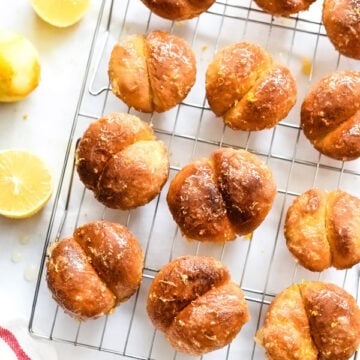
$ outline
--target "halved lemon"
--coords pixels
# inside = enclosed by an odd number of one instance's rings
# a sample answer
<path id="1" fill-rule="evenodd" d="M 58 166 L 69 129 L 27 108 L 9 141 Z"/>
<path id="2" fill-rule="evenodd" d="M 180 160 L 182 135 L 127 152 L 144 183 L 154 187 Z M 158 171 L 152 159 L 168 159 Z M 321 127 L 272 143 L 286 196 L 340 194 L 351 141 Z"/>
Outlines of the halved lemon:
<path id="1" fill-rule="evenodd" d="M 32 6 L 37 15 L 41 18 L 46 22 L 54 26 L 59 27 L 65 27 L 70 26 L 74 24 L 80 20 L 88 9 L 90 4 L 90 0 L 30 0 Z"/>
<path id="2" fill-rule="evenodd" d="M 0 102 L 12 102 L 21 100 L 28 96 L 38 85 L 40 81 L 41 69 L 39 54 L 33 44 L 26 38 L 22 35 L 12 31 L 4 30 L 0 30 Z"/>
<path id="3" fill-rule="evenodd" d="M 0 215 L 11 218 L 26 218 L 32 216 L 42 209 L 51 197 L 53 185 L 51 172 L 42 159 L 36 155 L 26 150 L 10 149 L 0 151 Z"/>

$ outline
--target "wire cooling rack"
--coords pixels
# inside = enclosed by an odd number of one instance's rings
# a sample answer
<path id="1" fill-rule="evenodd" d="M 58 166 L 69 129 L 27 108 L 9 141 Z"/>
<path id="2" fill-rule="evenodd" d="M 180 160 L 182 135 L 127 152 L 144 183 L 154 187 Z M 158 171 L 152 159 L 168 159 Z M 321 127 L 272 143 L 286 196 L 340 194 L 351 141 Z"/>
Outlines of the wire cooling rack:
<path id="1" fill-rule="evenodd" d="M 233 280 L 239 283 L 246 295 L 251 318 L 230 346 L 203 356 L 202 359 L 264 359 L 264 351 L 254 343 L 254 336 L 274 295 L 293 283 L 304 279 L 330 281 L 340 285 L 359 300 L 359 267 L 344 271 L 330 269 L 321 273 L 312 273 L 297 265 L 284 245 L 283 224 L 287 208 L 297 195 L 314 186 L 329 190 L 339 188 L 360 197 L 360 161 L 345 162 L 335 161 L 320 155 L 304 137 L 299 126 L 300 103 L 312 84 L 324 75 L 338 69 L 360 69 L 360 63 L 338 55 L 329 41 L 321 22 L 322 0 L 315 2 L 308 11 L 288 18 L 275 18 L 261 11 L 251 0 L 219 0 L 205 13 L 195 19 L 183 22 L 172 22 L 154 15 L 138 0 L 102 0 L 84 80 L 70 135 L 61 177 L 47 234 L 29 326 L 30 332 L 39 337 L 86 347 L 98 351 L 116 354 L 121 358 L 166 360 L 171 359 L 190 359 L 190 357 L 174 352 L 165 341 L 163 335 L 152 327 L 145 310 L 148 288 L 156 272 L 166 263 L 177 256 L 188 254 L 211 255 L 221 260 L 230 270 Z M 278 186 L 278 192 L 273 208 L 262 225 L 249 237 L 241 237 L 222 246 L 184 240 L 172 219 L 165 200 L 169 182 L 158 197 L 150 203 L 130 212 L 115 211 L 105 208 L 95 200 L 91 192 L 85 190 L 74 170 L 74 154 L 77 142 L 90 122 L 111 111 L 131 112 L 152 124 L 156 134 L 167 146 L 171 155 L 171 179 L 179 169 L 193 159 L 206 156 L 220 145 L 246 149 L 265 161 L 272 170 Z M 138 239 L 146 255 L 142 284 L 136 295 L 116 309 L 115 314 L 93 321 L 79 323 L 68 316 L 53 301 L 45 283 L 44 270 L 47 248 L 53 242 L 71 234 L 78 225 L 97 219 L 116 221 L 128 226 Z M 215 52 L 224 46 L 242 40 L 254 42 L 266 48 L 275 59 L 287 65 L 296 78 L 298 86 L 298 102 L 286 118 L 273 129 L 249 133 L 228 129 L 209 109 L 205 96 L 205 71 Z M 135 33 L 145 33 L 154 29 L 166 30 L 184 38 L 190 43 L 197 56 L 197 77 L 195 85 L 183 103 L 163 114 L 140 114 L 130 109 L 112 94 L 107 73 L 108 60 L 113 46 L 120 37 Z"/>

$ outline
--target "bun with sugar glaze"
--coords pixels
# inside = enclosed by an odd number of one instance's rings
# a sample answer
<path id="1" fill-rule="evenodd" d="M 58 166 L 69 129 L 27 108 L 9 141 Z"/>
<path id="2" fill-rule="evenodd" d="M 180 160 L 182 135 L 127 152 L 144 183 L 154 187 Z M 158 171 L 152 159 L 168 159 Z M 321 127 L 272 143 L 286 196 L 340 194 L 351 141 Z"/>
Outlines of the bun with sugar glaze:
<path id="1" fill-rule="evenodd" d="M 181 352 L 193 355 L 200 355 L 223 347 L 231 342 L 240 331 L 242 327 L 249 319 L 249 314 L 246 302 L 242 291 L 238 285 L 231 281 L 229 271 L 222 263 L 211 257 L 203 256 L 183 256 L 172 261 L 164 266 L 155 277 L 150 287 L 147 302 L 147 311 L 150 318 L 155 327 L 163 332 L 173 348 Z"/>
<path id="2" fill-rule="evenodd" d="M 171 213 L 181 232 L 186 238 L 200 241 L 221 242 L 235 239 L 236 235 L 247 235 L 257 228 L 266 217 L 272 206 L 276 193 L 276 186 L 271 172 L 267 165 L 254 155 L 247 151 L 228 148 L 221 148 L 211 153 L 209 158 L 204 158 L 191 162 L 179 171 L 170 184 L 167 196 L 167 202 Z"/>
<path id="3" fill-rule="evenodd" d="M 164 112 L 180 103 L 187 95 L 195 82 L 196 74 L 196 62 L 195 55 L 189 44 L 183 39 L 167 32 L 158 30 L 145 34 L 138 34 L 129 36 L 119 41 L 114 47 L 110 56 L 108 72 L 112 88 L 112 92 L 126 104 L 141 112 Z"/>
<path id="4" fill-rule="evenodd" d="M 47 271 L 46 276 L 48 287 L 57 303 L 70 315 L 79 320 L 94 319 L 113 312 L 116 306 L 127 300 L 135 293 L 141 282 L 144 257 L 142 250 L 136 238 L 127 228 L 119 224 L 103 221 L 95 221 L 83 225 L 77 228 L 71 237 L 66 238 L 54 243 L 49 250 L 49 256 L 46 266 Z"/>

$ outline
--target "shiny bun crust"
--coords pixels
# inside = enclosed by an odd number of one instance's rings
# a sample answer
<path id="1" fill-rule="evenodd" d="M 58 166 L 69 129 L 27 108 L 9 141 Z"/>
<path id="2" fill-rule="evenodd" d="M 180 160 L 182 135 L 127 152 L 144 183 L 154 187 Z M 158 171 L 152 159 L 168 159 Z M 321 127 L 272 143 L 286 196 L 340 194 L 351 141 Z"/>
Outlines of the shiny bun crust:
<path id="1" fill-rule="evenodd" d="M 315 0 L 254 0 L 257 5 L 267 12 L 275 16 L 288 16 L 308 9 Z"/>
<path id="2" fill-rule="evenodd" d="M 54 243 L 50 249 L 49 256 L 46 266 L 47 270 L 46 277 L 48 287 L 57 303 L 70 315 L 79 320 L 93 319 L 113 312 L 114 308 L 132 296 L 139 286 L 141 281 L 144 257 L 140 245 L 132 233 L 125 226 L 105 221 L 95 221 L 76 228 L 73 236 Z"/>
<path id="3" fill-rule="evenodd" d="M 163 31 L 154 31 L 145 35 L 141 34 L 133 35 L 125 38 L 115 45 L 110 56 L 108 72 L 113 93 L 129 106 L 139 111 L 148 113 L 153 112 L 163 112 L 179 104 L 187 95 L 195 82 L 196 74 L 196 62 L 195 55 L 189 44 L 184 39 Z"/>
<path id="4" fill-rule="evenodd" d="M 133 115 L 120 113 L 112 113 L 91 123 L 80 140 L 76 153 L 76 168 L 80 178 L 87 188 L 93 191 L 96 198 L 102 203 L 110 208 L 126 210 L 146 204 L 159 194 L 169 175 L 169 161 L 166 146 L 160 141 L 156 140 L 152 129 L 149 125 Z"/>
<path id="5" fill-rule="evenodd" d="M 273 127 L 281 120 L 285 118 L 297 100 L 297 89 L 296 82 L 288 68 L 275 62 L 270 54 L 258 45 L 246 42 L 240 42 L 226 47 L 220 50 L 209 65 L 206 72 L 206 94 L 209 105 L 216 116 L 222 117 L 226 125 L 235 130 L 255 131 Z"/>
<path id="6" fill-rule="evenodd" d="M 177 1 L 169 0 L 142 0 L 143 3 L 153 12 L 159 16 L 171 20 L 175 20 L 177 21 L 190 19 L 198 16 L 202 13 L 206 11 L 216 0 L 181 0 Z"/>
<path id="7" fill-rule="evenodd" d="M 349 0 L 344 0 L 340 1 L 336 0 L 325 0 L 323 4 L 322 19 L 328 37 L 334 46 L 341 54 L 354 59 L 360 59 L 360 46 L 359 42 L 360 34 L 359 5 L 357 1 Z"/>
<path id="8" fill-rule="evenodd" d="M 360 72 L 354 71 L 338 71 L 322 77 L 310 90 L 303 101 L 301 108 L 301 126 L 305 135 L 316 149 L 323 154 L 334 159 L 347 161 L 355 159 L 360 156 L 360 144 L 359 140 L 360 132 Z"/>
<path id="9" fill-rule="evenodd" d="M 222 242 L 235 239 L 236 235 L 245 235 L 250 233 L 258 227 L 271 209 L 276 193 L 276 186 L 270 169 L 259 159 L 254 155 L 244 150 L 236 150 L 229 148 L 222 148 L 213 152 L 209 158 L 204 158 L 190 163 L 178 172 L 170 184 L 167 196 L 167 201 L 171 214 L 185 238 L 203 241 Z"/>
<path id="10" fill-rule="evenodd" d="M 221 348 L 230 343 L 249 319 L 249 315 L 247 305 L 240 287 L 231 281 L 229 272 L 220 262 L 211 257 L 201 256 L 185 256 L 176 259 L 164 266 L 155 277 L 150 287 L 147 302 L 147 311 L 150 318 L 155 327 L 163 332 L 174 349 L 181 352 L 193 355 L 200 355 Z"/>
<path id="11" fill-rule="evenodd" d="M 290 251 L 302 266 L 312 271 L 321 271 L 333 265 L 336 269 L 346 269 L 351 267 L 360 262 L 360 199 L 340 190 L 336 190 L 327 192 L 314 188 L 307 191 L 294 200 L 287 212 L 285 223 L 285 237 L 287 246 Z"/>
<path id="12" fill-rule="evenodd" d="M 264 347 L 267 359 L 272 360 L 286 359 L 291 360 L 348 360 L 356 351 L 360 343 L 360 310 L 354 298 L 343 289 L 333 284 L 316 281 L 308 281 L 293 285 L 281 292 L 272 302 L 266 314 L 263 327 L 258 330 L 256 337 L 258 344 Z"/>

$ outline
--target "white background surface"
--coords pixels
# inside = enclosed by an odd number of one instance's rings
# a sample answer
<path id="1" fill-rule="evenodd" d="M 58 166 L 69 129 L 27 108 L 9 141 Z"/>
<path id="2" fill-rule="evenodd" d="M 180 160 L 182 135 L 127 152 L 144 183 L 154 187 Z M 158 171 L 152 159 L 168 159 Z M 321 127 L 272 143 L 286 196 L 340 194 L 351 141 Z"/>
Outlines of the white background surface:
<path id="1" fill-rule="evenodd" d="M 50 26 L 37 17 L 28 1 L 19 0 L 0 1 L 0 28 L 16 31 L 26 36 L 38 50 L 41 59 L 42 73 L 40 85 L 28 98 L 20 102 L 11 104 L 0 104 L 0 149 L 13 148 L 24 148 L 40 155 L 51 168 L 54 178 L 54 191 L 56 188 L 64 157 L 64 153 L 79 94 L 90 44 L 96 21 L 99 2 L 93 1 L 92 6 L 81 22 L 71 27 L 62 29 Z M 50 201 L 42 212 L 29 219 L 22 220 L 0 219 L 0 325 L 11 319 L 21 318 L 28 321 L 30 315 L 36 280 L 36 276 L 40 260 L 48 222 L 54 197 L 54 194 Z M 59 359 L 119 359 L 119 357 L 87 350 L 68 345 L 55 344 Z"/>
<path id="2" fill-rule="evenodd" d="M 80 23 L 67 29 L 54 28 L 37 18 L 27 0 L 14 0 L 10 2 L 3 0 L 0 4 L 0 27 L 20 32 L 28 37 L 39 51 L 42 65 L 42 78 L 39 87 L 25 100 L 15 104 L 0 104 L 0 149 L 11 148 L 25 148 L 39 154 L 51 167 L 54 177 L 54 191 L 57 186 L 83 77 L 100 1 L 93 0 L 93 6 Z M 0 325 L 7 320 L 17 318 L 29 319 L 35 286 L 37 268 L 40 262 L 48 223 L 55 193 L 43 212 L 30 219 L 18 220 L 0 219 Z M 292 52 L 288 62 L 297 78 L 300 93 L 298 104 L 286 121 L 292 124 L 298 124 L 298 110 L 301 98 L 313 81 L 325 73 L 340 68 L 358 68 L 359 64 L 342 57 L 338 63 L 338 55 L 324 36 L 318 39 L 316 35 L 299 32 L 293 38 L 291 27 L 287 33 L 274 27 L 270 33 L 266 27 L 255 24 L 244 33 L 247 40 L 266 44 L 278 59 L 286 60 L 290 47 Z M 276 238 L 277 225 L 281 219 L 282 196 L 278 200 L 265 226 L 255 234 L 247 253 L 248 240 L 229 244 L 225 253 L 230 263 L 237 263 L 232 267 L 234 278 L 240 278 L 242 269 L 233 249 L 242 250 L 239 254 L 249 254 L 246 273 L 242 284 L 246 287 L 262 288 L 262 283 L 266 281 L 266 271 L 258 272 L 259 258 L 264 269 L 273 248 L 272 238 Z M 274 168 L 279 187 L 291 192 L 302 192 L 313 184 L 328 188 L 337 187 L 340 182 L 343 189 L 358 193 L 360 177 L 344 173 L 340 180 L 337 172 L 331 171 L 325 167 L 295 167 L 289 178 L 287 171 L 291 171 L 270 159 L 270 164 Z M 281 157 L 290 157 L 293 153 L 297 130 L 290 127 L 277 127 L 274 137 L 274 146 L 269 146 L 272 131 L 251 135 L 248 146 L 261 153 L 267 153 Z M 281 242 L 277 249 L 268 284 L 278 289 L 289 283 L 293 272 L 294 262 Z M 67 345 L 52 343 L 58 351 L 59 359 L 121 359 L 117 356 Z M 211 30 L 216 33 L 218 24 L 214 23 L 213 29 L 205 22 L 200 22 L 199 35 L 194 43 L 203 64 L 210 60 L 212 53 L 208 37 Z M 199 127 L 201 136 L 212 139 L 222 135 L 222 124 L 218 123 L 208 113 L 212 126 L 207 126 L 206 118 L 202 119 L 204 128 Z M 184 154 L 191 156 L 193 143 L 189 143 L 190 148 L 183 148 L 180 142 L 173 145 L 173 162 L 177 167 L 189 160 Z M 302 140 L 297 153 L 299 159 L 318 161 L 318 155 L 306 141 Z M 124 29 L 129 32 L 146 27 L 145 8 L 142 15 L 135 11 L 129 12 L 135 16 Z M 201 104 L 203 91 L 203 72 L 198 74 L 197 86 L 186 101 Z M 191 137 L 196 126 L 186 121 L 188 117 L 197 122 L 198 114 L 192 117 L 184 115 L 179 117 L 185 133 Z M 312 79 L 301 71 L 304 58 L 312 59 L 313 63 Z M 168 123 L 160 116 L 153 121 L 157 127 L 172 128 L 172 118 Z M 222 40 L 228 42 L 242 37 L 242 30 L 232 38 L 227 34 L 225 25 Z M 157 256 L 155 250 L 148 259 L 149 263 L 167 260 L 167 256 Z M 150 26 L 170 27 L 169 23 L 154 17 Z M 295 279 L 318 277 L 298 269 Z M 223 138 L 238 141 L 237 135 L 227 129 Z M 185 34 L 189 27 L 179 24 L 173 31 Z M 345 168 L 359 170 L 359 161 L 345 164 Z M 338 167 L 338 163 L 322 157 L 320 162 Z M 164 252 L 164 244 L 159 248 L 153 239 L 150 248 Z M 157 231 L 163 235 L 163 223 L 159 222 Z M 188 246 L 179 241 L 179 253 Z M 278 21 L 284 26 L 289 23 L 286 18 Z M 336 277 L 335 271 L 328 271 L 327 276 Z M 206 151 L 198 146 L 196 155 Z M 257 314 L 254 310 L 254 320 L 252 324 L 256 324 Z M 214 250 L 209 247 L 201 248 L 207 251 Z M 116 3 L 121 7 L 125 2 L 120 1 Z M 247 334 L 253 334 L 250 326 Z M 209 15 L 209 19 L 220 19 Z M 342 283 L 342 273 L 338 281 Z M 132 7 L 137 3 L 131 0 Z M 116 336 L 117 332 L 113 330 L 112 335 Z M 321 2 L 317 2 L 319 11 Z M 182 111 L 189 110 L 183 106 Z M 116 20 L 120 23 L 120 15 Z M 169 227 L 174 225 L 168 221 Z"/>

